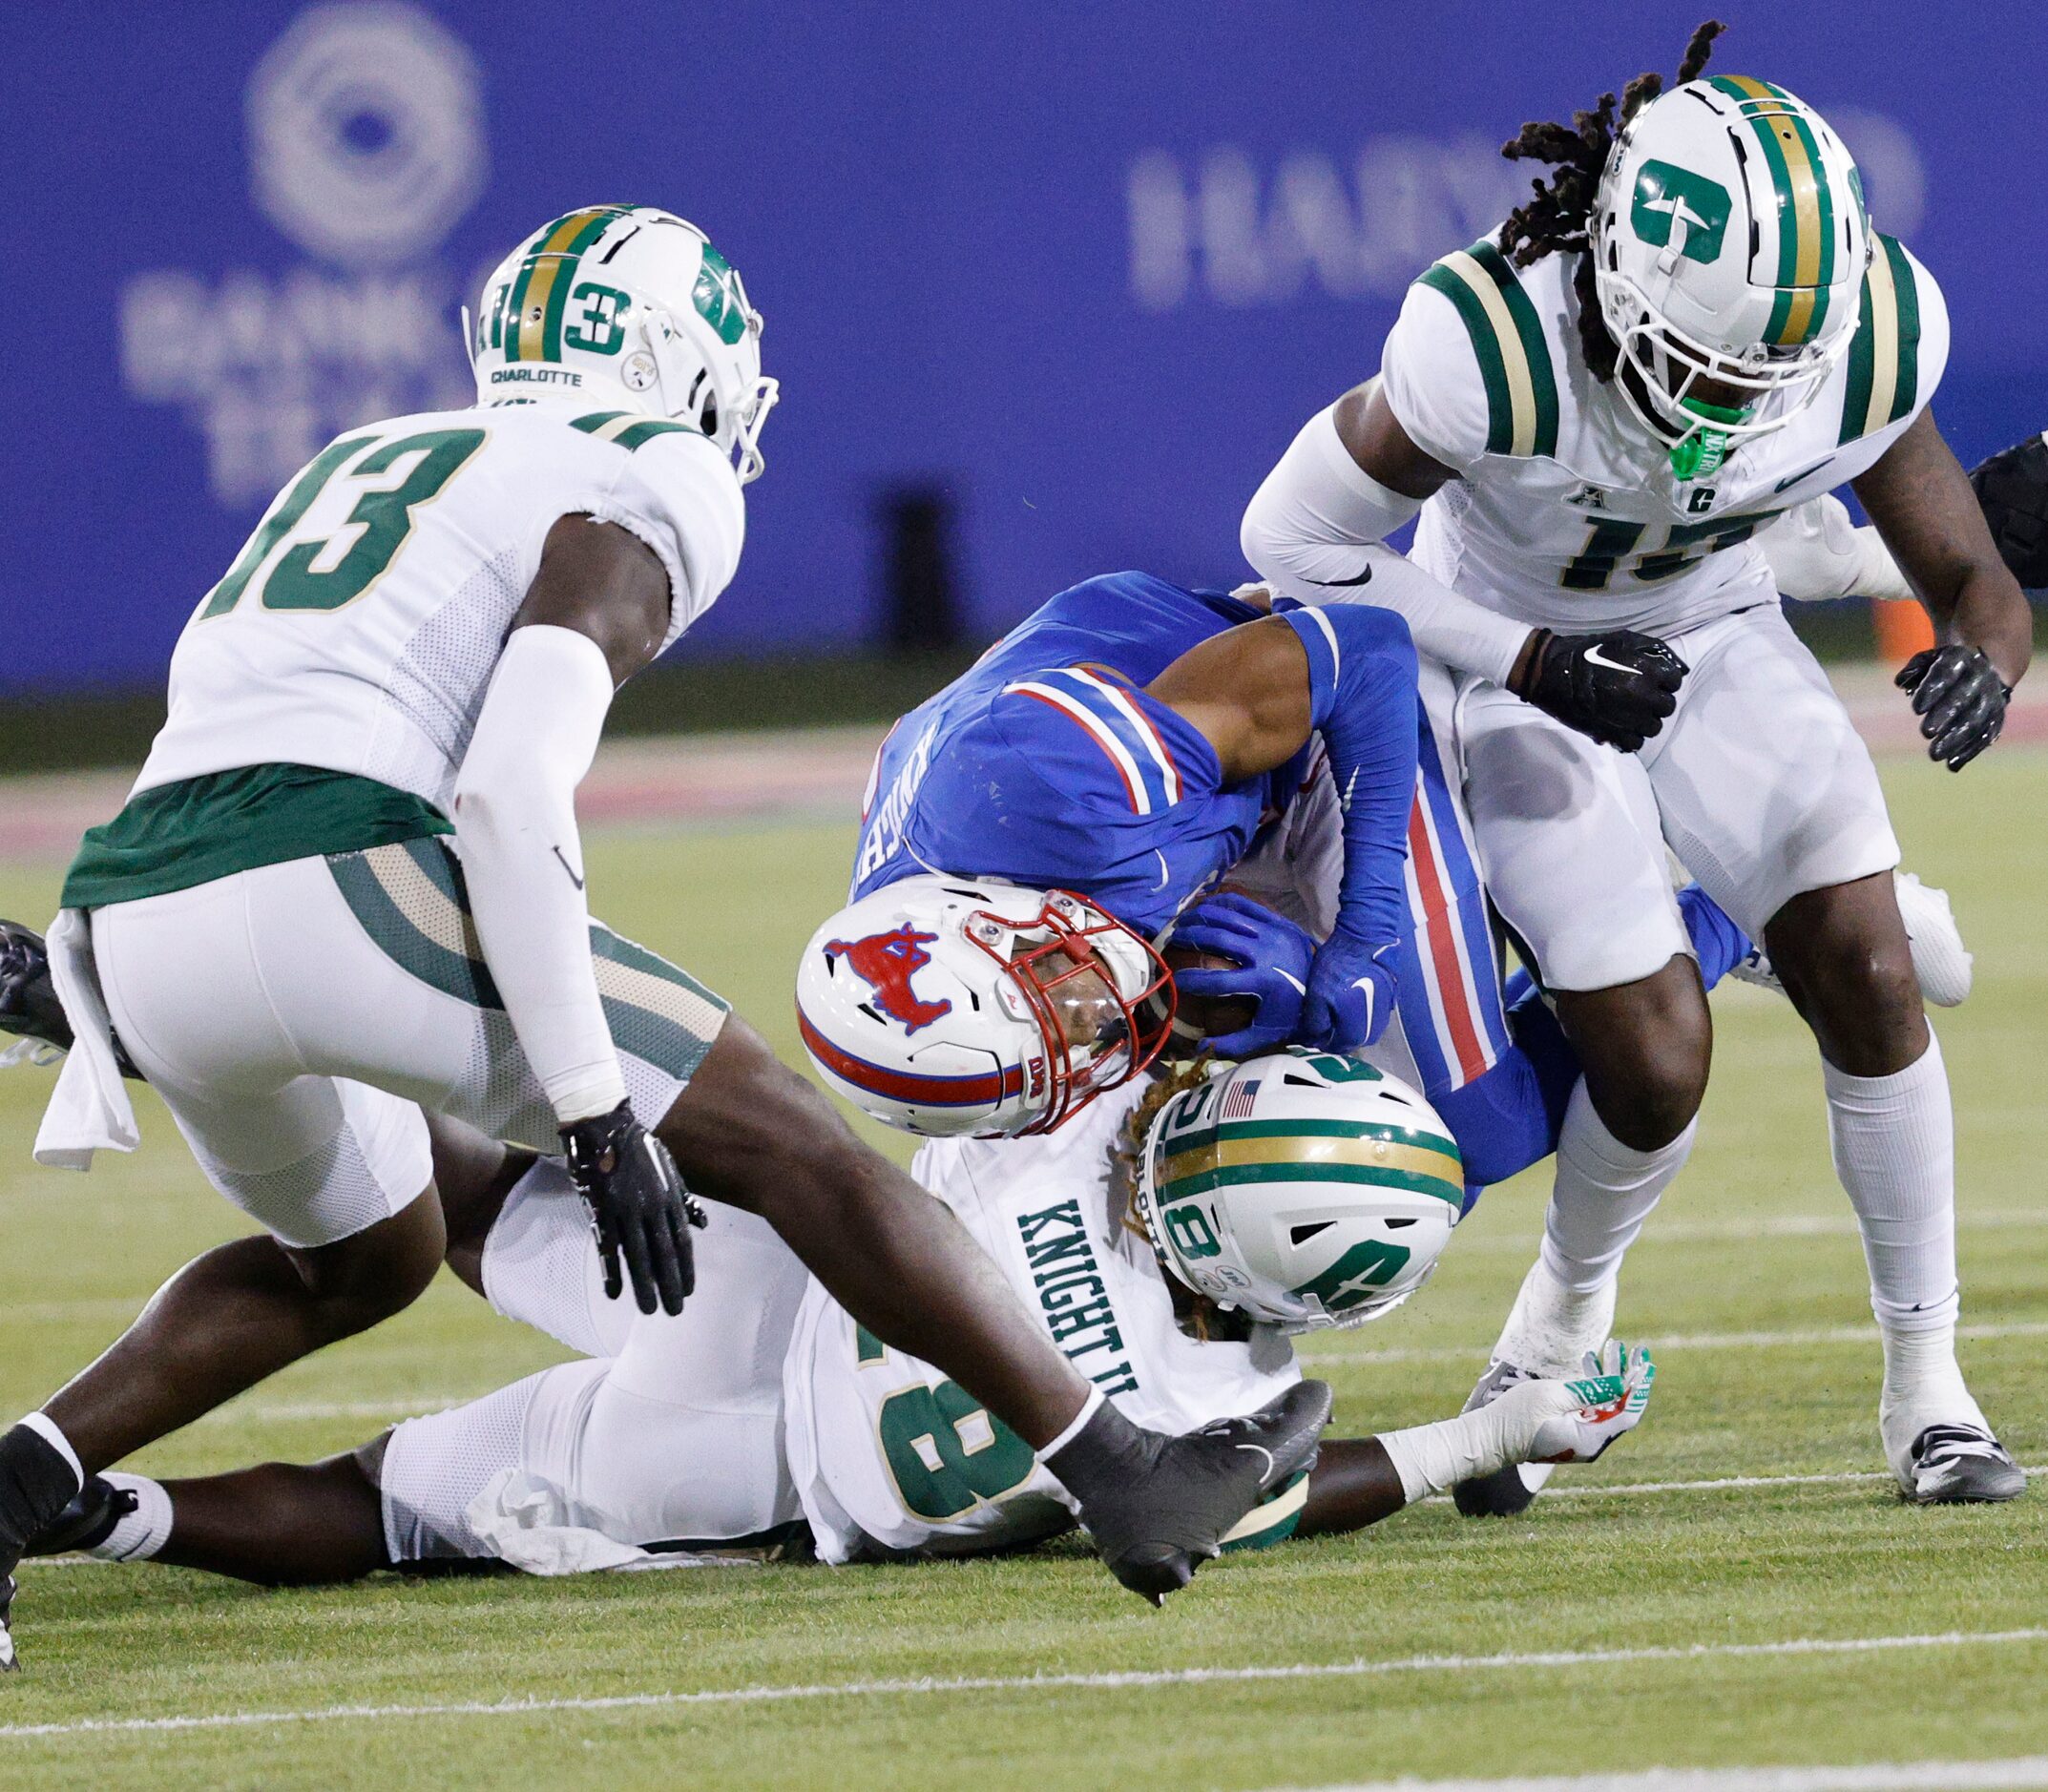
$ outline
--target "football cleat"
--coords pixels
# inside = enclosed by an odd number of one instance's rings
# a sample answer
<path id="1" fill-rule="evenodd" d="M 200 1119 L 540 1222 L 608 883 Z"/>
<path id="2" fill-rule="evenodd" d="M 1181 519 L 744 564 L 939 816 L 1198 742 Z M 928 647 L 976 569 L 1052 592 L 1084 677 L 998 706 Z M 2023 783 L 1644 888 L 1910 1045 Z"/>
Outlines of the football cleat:
<path id="1" fill-rule="evenodd" d="M 1905 1497 L 1912 1503 L 1998 1503 L 2018 1498 L 2026 1490 L 2026 1475 L 1991 1431 L 1972 1424 L 1943 1424 L 1930 1425 L 1917 1435 L 1911 1448 L 1908 1473 L 1900 1481 Z"/>
<path id="2" fill-rule="evenodd" d="M 1914 966 L 1924 997 L 1937 1007 L 1950 1008 L 1962 1004 L 1972 990 L 1974 958 L 1963 943 L 1947 891 L 1924 885 L 1913 872 L 1894 871 L 1894 886 L 1900 911 L 1908 933 Z"/>
<path id="3" fill-rule="evenodd" d="M 1332 1390 L 1321 1381 L 1305 1380 L 1252 1414 L 1215 1422 L 1179 1437 L 1138 1431 L 1142 1455 L 1117 1488 L 1083 1503 L 1080 1516 L 1105 1564 L 1122 1584 L 1155 1605 L 1188 1583 L 1202 1561 L 1217 1556 L 1226 1536 L 1258 1502 L 1313 1466 L 1322 1431 L 1331 1416 Z"/>
<path id="4" fill-rule="evenodd" d="M 98 1475 L 90 1476 L 59 1516 L 29 1541 L 23 1552 L 27 1557 L 46 1556 L 89 1551 L 106 1541 L 121 1519 L 137 1511 L 137 1497 L 132 1490 L 116 1488 Z"/>
<path id="5" fill-rule="evenodd" d="M 17 1584 L 10 1574 L 0 1576 L 0 1674 L 17 1671 L 19 1665 L 10 1628 L 10 1610 Z"/>
<path id="6" fill-rule="evenodd" d="M 1947 891 L 1924 885 L 1916 874 L 1901 870 L 1894 872 L 1894 888 L 1921 992 L 1928 1003 L 1944 1008 L 1957 1007 L 1969 996 L 1973 981 L 1974 955 L 1964 946 Z M 1755 944 L 1748 954 L 1729 969 L 1729 977 L 1784 995 L 1784 987 L 1761 944 Z"/>
<path id="7" fill-rule="evenodd" d="M 1466 1516 L 1514 1516 L 1527 1510 L 1552 1474 L 1555 1466 L 1545 1461 L 1506 1466 L 1491 1474 L 1461 1482 L 1451 1490 L 1457 1511 Z M 1544 1378 L 1508 1362 L 1492 1360 L 1461 1410 L 1469 1412 L 1489 1406 L 1515 1388 Z"/>
<path id="8" fill-rule="evenodd" d="M 22 924 L 0 919 L 0 1031 L 61 1051 L 69 1051 L 73 1035 L 52 983 L 47 950 L 42 936 Z"/>
<path id="9" fill-rule="evenodd" d="M 0 919 L 0 1033 L 12 1034 L 34 1049 L 34 1062 L 45 1062 L 42 1052 L 58 1054 L 70 1051 L 74 1035 L 55 990 L 44 937 L 23 924 Z M 124 1078 L 141 1079 L 116 1036 L 114 1043 L 117 1068 Z M 10 1055 L 0 1054 L 0 1062 L 13 1062 Z"/>

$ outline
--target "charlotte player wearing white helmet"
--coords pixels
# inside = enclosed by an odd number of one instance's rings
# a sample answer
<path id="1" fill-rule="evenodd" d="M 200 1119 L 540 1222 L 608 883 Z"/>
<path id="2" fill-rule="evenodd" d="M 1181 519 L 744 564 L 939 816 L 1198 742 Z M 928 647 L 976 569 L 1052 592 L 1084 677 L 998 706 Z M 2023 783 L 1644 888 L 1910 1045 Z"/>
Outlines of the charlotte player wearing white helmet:
<path id="1" fill-rule="evenodd" d="M 1054 1348 L 945 1211 L 849 1134 L 825 1100 L 687 973 L 591 922 L 574 804 L 616 690 L 715 601 L 735 573 L 773 384 L 760 373 L 761 321 L 733 267 L 694 224 L 651 207 L 587 206 L 546 224 L 491 276 L 473 329 L 477 406 L 362 426 L 326 447 L 280 493 L 225 576 L 200 599 L 172 658 L 169 715 L 121 815 L 85 838 L 50 943 L 59 995 L 76 1036 L 37 1143 L 42 1160 L 85 1168 L 94 1149 L 136 1143 L 114 1037 L 167 1103 L 214 1186 L 266 1229 L 189 1265 L 106 1356 L 0 1440 L 0 1670 L 11 1664 L 10 1573 L 23 1546 L 92 1474 L 320 1346 L 406 1307 L 430 1281 L 445 1248 L 423 1106 L 567 1160 L 596 1225 L 613 1293 L 630 1276 L 640 1309 L 678 1311 L 692 1284 L 690 1231 L 705 1218 L 682 1184 L 766 1218 L 875 1333 L 944 1365 L 1060 1466 L 1116 1572 L 1155 1598 L 1175 1586 L 1261 1490 L 1248 1454 L 1219 1478 L 1208 1466 L 1229 1441 L 1152 1438 L 1120 1419 Z"/>
<path id="2" fill-rule="evenodd" d="M 491 1557 L 547 1574 L 695 1556 L 784 1554 L 806 1532 L 825 1562 L 1011 1550 L 1071 1529 L 1077 1503 L 1029 1446 L 937 1368 L 886 1344 L 851 1318 L 757 1219 L 720 1208 L 700 1244 L 702 1285 L 680 1317 L 633 1314 L 603 1299 L 589 1233 L 566 1216 L 560 1165 L 543 1160 L 522 1175 L 489 1225 L 476 1268 L 450 1255 L 498 1307 L 587 1354 L 454 1410 L 407 1422 L 361 1450 L 308 1469 L 275 1466 L 168 1485 L 118 1472 L 96 1482 L 37 1549 L 86 1548 L 109 1559 L 158 1559 L 272 1582 L 344 1578 L 387 1566 Z M 1379 1317 L 1426 1282 L 1460 1215 L 1461 1169 L 1446 1128 L 1416 1094 L 1353 1058 L 1299 1051 L 1139 1082 L 1101 1100 L 1033 1153 L 971 1138 L 935 1140 L 919 1155 L 917 1176 L 954 1210 L 1054 1344 L 1137 1423 L 1170 1429 L 1207 1425 L 1265 1403 L 1305 1400 L 1292 1335 Z M 1285 1476 L 1224 1542 L 1237 1549 L 1368 1525 L 1467 1474 L 1526 1460 L 1588 1460 L 1640 1420 L 1655 1374 L 1646 1353 L 1610 1348 L 1573 1382 L 1531 1382 L 1481 1411 L 1369 1439 L 1325 1441 L 1312 1473 Z M 458 1214 L 506 1174 L 480 1140 L 441 1152 Z"/>
<path id="3" fill-rule="evenodd" d="M 1886 1362 L 1879 1427 L 1891 1470 L 1914 1500 L 2014 1498 L 2025 1483 L 1987 1426 L 1955 1364 L 1953 1119 L 1942 1058 L 1920 1007 L 1891 874 L 1899 856 L 1872 764 L 1824 675 L 1784 621 L 1767 561 L 1751 538 L 1778 512 L 1849 480 L 1945 640 L 1906 669 L 1933 759 L 1958 770 L 1994 740 L 2031 652 L 2031 615 L 1927 406 L 1948 352 L 1940 288 L 1902 244 L 1870 229 L 1855 164 L 1823 118 L 1782 88 L 1744 76 L 1704 76 L 1712 25 L 1696 32 L 1671 93 L 1650 74 L 1567 126 L 1531 125 L 1506 150 L 1557 166 L 1494 239 L 1443 259 L 1413 285 L 1371 380 L 1309 423 L 1255 496 L 1243 524 L 1245 553 L 1275 587 L 1310 602 L 1350 594 L 1404 609 L 1420 651 L 1459 673 L 1454 723 L 1479 855 L 1494 902 L 1529 949 L 1585 1063 L 1563 1137 L 1545 1240 L 1475 1399 L 1525 1372 L 1552 1372 L 1606 1331 L 1620 1256 L 1686 1156 L 1710 1058 L 1707 1010 L 1668 891 L 1664 844 L 1767 954 L 1821 1047 L 1835 1162 L 1862 1227 Z M 1628 656 L 1586 652 L 1569 630 L 1652 630 L 1688 668 L 1670 721 L 1633 757 L 1592 746 L 1501 688 L 1528 659 L 1564 678 L 1629 677 Z M 1411 561 L 1378 544 L 1420 511 Z M 1479 1511 L 1527 1503 L 1520 1484 L 1467 1498 Z"/>

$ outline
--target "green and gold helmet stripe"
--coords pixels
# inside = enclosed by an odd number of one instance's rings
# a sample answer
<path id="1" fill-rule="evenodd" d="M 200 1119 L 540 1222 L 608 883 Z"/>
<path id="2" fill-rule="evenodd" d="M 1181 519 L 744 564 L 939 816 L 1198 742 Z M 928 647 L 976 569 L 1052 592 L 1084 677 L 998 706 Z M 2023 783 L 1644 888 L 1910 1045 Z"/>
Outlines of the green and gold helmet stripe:
<path id="1" fill-rule="evenodd" d="M 1857 330 L 1848 355 L 1845 398 L 1838 442 L 1845 445 L 1910 414 L 1917 398 L 1920 317 L 1915 274 L 1905 250 L 1895 239 L 1879 235 L 1862 285 Z"/>
<path id="2" fill-rule="evenodd" d="M 560 359 L 563 318 L 579 257 L 596 242 L 610 224 L 635 208 L 611 204 L 584 209 L 565 216 L 545 227 L 522 260 L 503 309 L 502 348 L 509 361 L 554 361 Z M 493 323 L 493 344 L 499 340 L 500 325 Z"/>
<path id="3" fill-rule="evenodd" d="M 1739 103 L 1757 138 L 1771 176 L 1779 208 L 1779 259 L 1774 281 L 1779 290 L 1766 330 L 1766 341 L 1780 346 L 1799 346 L 1814 339 L 1826 318 L 1836 261 L 1835 201 L 1817 140 L 1802 110 L 1782 88 L 1748 76 L 1714 76 L 1709 85 Z"/>
<path id="4" fill-rule="evenodd" d="M 1174 1145 L 1162 1164 L 1161 1200 L 1169 1202 L 1228 1185 L 1283 1181 L 1363 1183 L 1429 1195 L 1461 1207 L 1464 1196 L 1460 1159 L 1449 1141 L 1392 1126 L 1337 1121 L 1281 1121 L 1223 1126 Z"/>
<path id="5" fill-rule="evenodd" d="M 1484 240 L 1442 259 L 1420 277 L 1421 282 L 1447 296 L 1455 306 L 1473 343 L 1486 390 L 1489 411 L 1488 452 L 1523 457 L 1556 454 L 1558 425 L 1557 390 L 1549 350 L 1536 311 L 1507 259 L 1492 241 Z"/>

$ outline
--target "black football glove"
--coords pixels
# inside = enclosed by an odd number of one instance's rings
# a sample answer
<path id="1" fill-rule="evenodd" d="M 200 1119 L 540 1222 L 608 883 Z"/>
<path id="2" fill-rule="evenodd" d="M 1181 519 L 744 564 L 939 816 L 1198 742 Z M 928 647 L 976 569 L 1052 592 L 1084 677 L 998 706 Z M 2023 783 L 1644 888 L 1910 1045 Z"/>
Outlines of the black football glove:
<path id="1" fill-rule="evenodd" d="M 658 1305 L 673 1317 L 696 1285 L 690 1228 L 707 1225 L 706 1212 L 683 1185 L 667 1148 L 637 1122 L 624 1100 L 615 1110 L 560 1128 L 569 1172 L 589 1209 L 604 1267 L 606 1298 L 617 1299 L 622 1291 L 621 1255 L 640 1311 L 651 1316 Z"/>
<path id="2" fill-rule="evenodd" d="M 1968 474 L 2001 558 L 2021 586 L 2031 590 L 2048 587 L 2048 444 L 2038 435 L 1991 456 Z"/>
<path id="3" fill-rule="evenodd" d="M 1596 741 L 1633 753 L 1661 731 L 1663 720 L 1675 713 L 1676 696 L 1690 669 L 1662 640 L 1631 630 L 1597 635 L 1558 635 L 1539 629 L 1526 670 L 1510 687 L 1515 695 Z"/>
<path id="4" fill-rule="evenodd" d="M 2003 727 L 2011 692 L 1981 650 L 1952 645 L 1923 651 L 1911 657 L 1896 676 L 1895 683 L 1912 696 L 1913 712 L 1921 718 L 1920 732 L 1930 741 L 1929 756 L 1957 773 L 1996 740 Z"/>

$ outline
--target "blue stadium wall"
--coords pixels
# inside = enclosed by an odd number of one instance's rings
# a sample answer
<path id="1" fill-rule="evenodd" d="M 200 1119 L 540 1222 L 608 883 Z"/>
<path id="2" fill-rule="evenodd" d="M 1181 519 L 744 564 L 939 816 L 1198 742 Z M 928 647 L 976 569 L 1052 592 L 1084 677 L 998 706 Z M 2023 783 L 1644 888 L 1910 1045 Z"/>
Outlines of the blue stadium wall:
<path id="1" fill-rule="evenodd" d="M 1405 284 L 1427 260 L 1496 223 L 1524 179 L 1495 151 L 1522 118 L 1560 116 L 1644 67 L 1672 68 L 1699 6 L 1195 0 L 1021 5 L 413 3 L 10 7 L 0 28 L 10 257 L 0 687 L 25 692 L 155 683 L 178 628 L 283 477 L 334 431 L 369 417 L 467 399 L 455 310 L 512 242 L 550 216 L 596 199 L 656 202 L 699 219 L 742 270 L 767 321 L 766 363 L 783 383 L 739 581 L 679 652 L 853 647 L 875 637 L 884 580 L 876 505 L 892 488 L 935 485 L 951 495 L 971 631 L 988 633 L 1087 573 L 1136 564 L 1197 583 L 1234 579 L 1242 502 L 1303 417 L 1371 369 Z M 1715 66 L 1783 82 L 1828 112 L 1863 162 L 1874 217 L 1931 264 L 1949 293 L 1955 346 L 1936 413 L 1966 460 L 2048 423 L 2047 188 L 2038 172 L 2048 8 L 1722 1 L 1733 27 Z"/>

